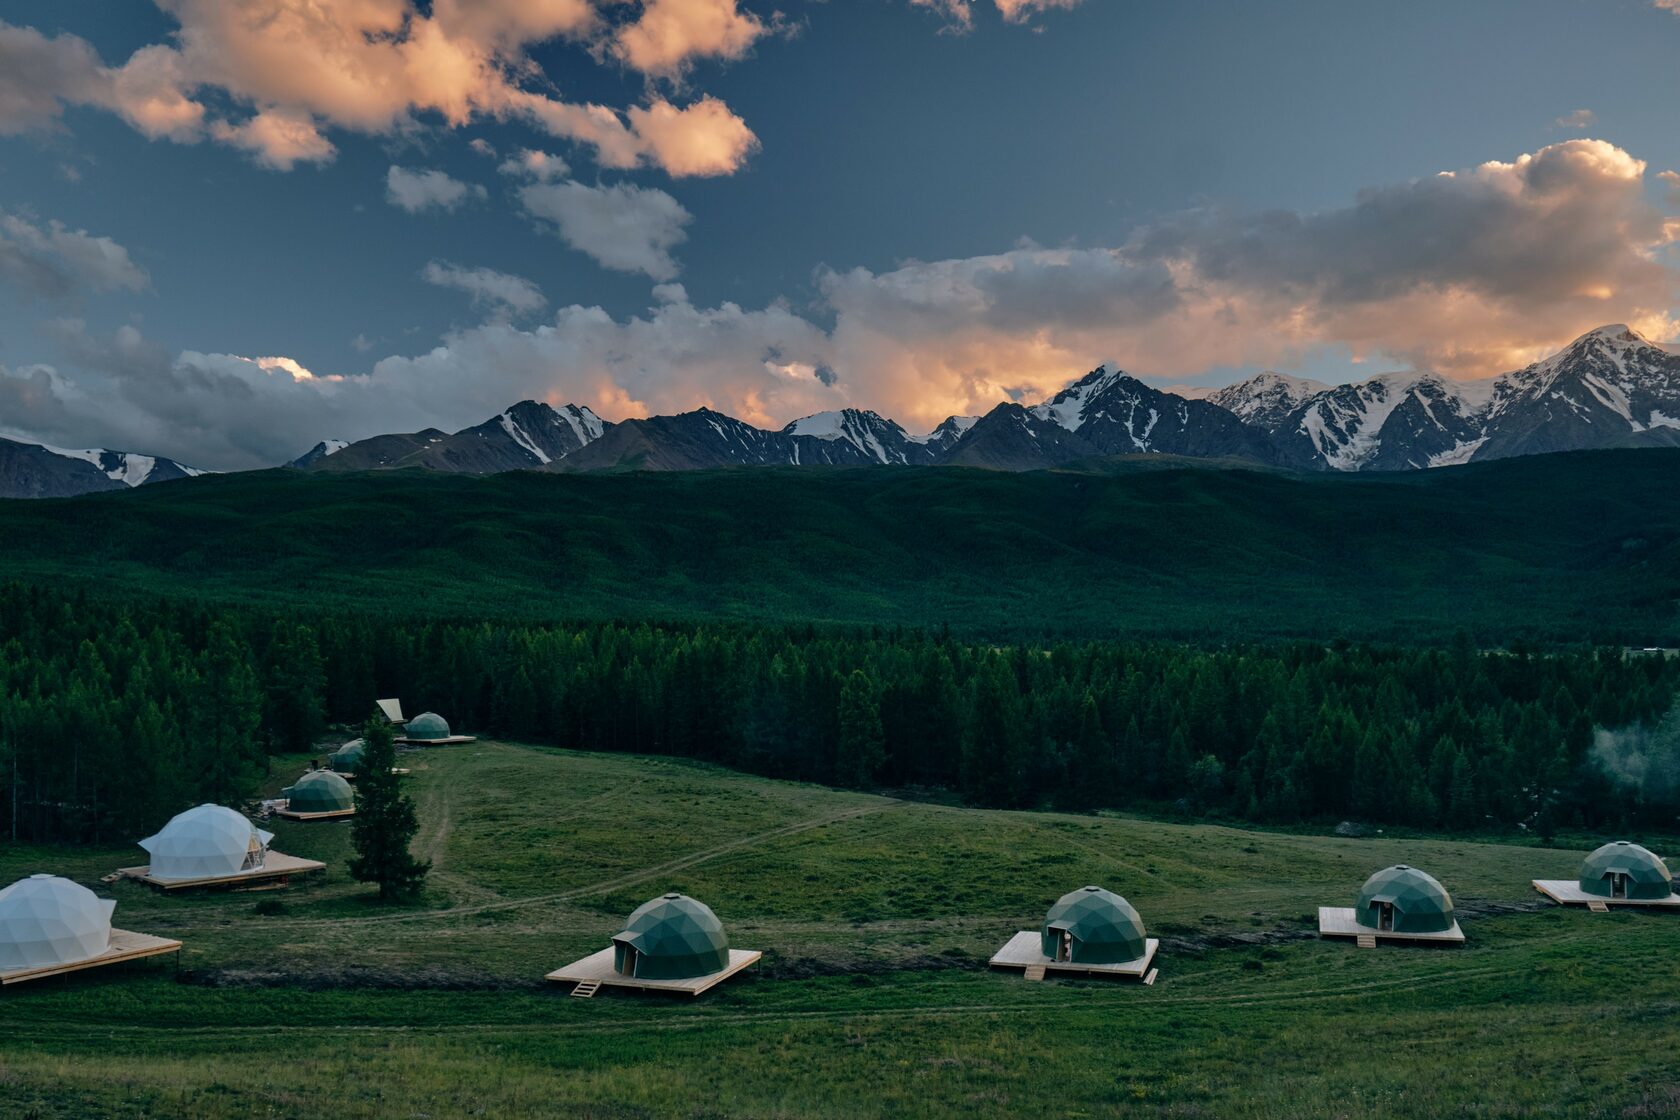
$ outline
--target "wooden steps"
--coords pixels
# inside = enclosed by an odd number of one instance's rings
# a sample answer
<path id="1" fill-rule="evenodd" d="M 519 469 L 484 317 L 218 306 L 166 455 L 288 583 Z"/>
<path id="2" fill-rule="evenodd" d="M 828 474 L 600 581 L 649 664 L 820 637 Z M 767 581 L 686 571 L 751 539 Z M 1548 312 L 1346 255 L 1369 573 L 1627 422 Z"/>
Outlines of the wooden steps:
<path id="1" fill-rule="evenodd" d="M 1044 981 L 1046 974 L 1046 968 L 1042 965 L 1030 965 L 1024 969 L 1023 976 L 1025 980 L 1032 981 Z"/>
<path id="2" fill-rule="evenodd" d="M 1155 982 L 1158 976 L 1158 969 L 1152 968 L 1142 980 L 1143 985 L 1148 986 L 1152 986 Z"/>
<path id="3" fill-rule="evenodd" d="M 1608 905 L 1601 901 L 1589 901 L 1586 906 L 1590 912 L 1599 913 L 1608 913 L 1610 909 Z"/>
<path id="4" fill-rule="evenodd" d="M 1357 947 L 1368 949 L 1373 949 L 1377 947 L 1377 940 L 1374 934 L 1359 934 L 1356 938 Z"/>
<path id="5" fill-rule="evenodd" d="M 597 980 L 586 980 L 577 984 L 570 994 L 574 998 L 590 999 L 594 997 L 602 986 L 601 981 Z"/>

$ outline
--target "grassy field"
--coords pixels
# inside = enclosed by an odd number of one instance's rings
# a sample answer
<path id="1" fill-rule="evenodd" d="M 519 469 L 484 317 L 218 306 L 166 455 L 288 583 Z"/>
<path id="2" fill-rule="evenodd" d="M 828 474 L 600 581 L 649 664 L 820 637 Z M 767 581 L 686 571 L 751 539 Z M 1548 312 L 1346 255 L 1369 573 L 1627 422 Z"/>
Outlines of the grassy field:
<path id="1" fill-rule="evenodd" d="M 179 977 L 166 964 L 50 981 L 0 993 L 0 1114 L 9 1117 L 679 1117 L 920 1116 L 1402 1117 L 1665 1116 L 1680 1110 L 1678 916 L 1567 911 L 1541 902 L 1529 879 L 1572 876 L 1581 851 L 1483 842 L 1293 835 L 1120 818 L 976 811 L 779 783 L 669 760 L 591 755 L 486 742 L 405 755 L 423 827 L 416 845 L 436 865 L 422 904 L 382 909 L 345 872 L 349 825 L 276 823 L 276 850 L 328 860 L 329 871 L 282 892 L 164 897 L 130 882 L 112 887 L 120 927 L 180 937 L 186 944 Z M 723 918 L 737 947 L 765 950 L 762 968 L 694 1003 L 606 994 L 587 1002 L 544 987 L 542 974 L 604 945 L 631 907 L 671 888 L 705 899 Z M 984 960 L 1016 930 L 1033 927 L 1056 896 L 1091 881 L 1126 894 L 1163 945 L 1155 987 L 1088 982 L 1031 983 L 985 970 Z M 1348 904 L 1367 872 L 1399 860 L 1431 870 L 1456 894 L 1469 942 L 1463 950 L 1358 949 L 1315 939 L 1310 918 L 1319 904 Z M 43 868 L 89 882 L 142 854 L 127 845 L 71 851 L 0 847 L 0 883 Z M 281 760 L 272 787 L 296 777 L 298 760 Z"/>
<path id="2" fill-rule="evenodd" d="M 1408 643 L 1447 640 L 1462 629 L 1489 646 L 1519 640 L 1680 645 L 1680 448 L 1544 456 L 1402 475 L 1298 476 L 1187 466 L 1106 476 L 1063 472 L 1013 474 L 955 469 L 761 470 L 572 477 L 520 472 L 480 478 L 409 471 L 323 477 L 276 471 L 203 478 L 69 500 L 0 502 L 0 570 L 19 578 L 257 603 L 285 611 L 348 608 L 483 619 L 798 622 L 939 627 L 997 638 L 1019 635 L 1142 636 L 1201 641 L 1344 637 Z"/>

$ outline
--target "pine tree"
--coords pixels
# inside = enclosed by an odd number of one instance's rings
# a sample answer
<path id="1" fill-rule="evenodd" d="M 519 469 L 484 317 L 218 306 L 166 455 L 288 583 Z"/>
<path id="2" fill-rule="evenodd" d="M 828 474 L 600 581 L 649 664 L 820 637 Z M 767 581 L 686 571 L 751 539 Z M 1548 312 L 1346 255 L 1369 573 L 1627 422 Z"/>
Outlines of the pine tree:
<path id="1" fill-rule="evenodd" d="M 410 900 L 417 894 L 430 867 L 429 861 L 416 861 L 409 848 L 418 827 L 414 802 L 401 792 L 399 776 L 393 773 L 396 758 L 393 732 L 387 722 L 377 714 L 368 721 L 362 731 L 365 746 L 357 780 L 356 813 L 352 821 L 352 841 L 358 855 L 350 864 L 351 875 L 359 881 L 377 883 L 381 901 Z"/>
<path id="2" fill-rule="evenodd" d="M 862 789 L 872 784 L 885 758 L 884 735 L 878 700 L 874 684 L 862 670 L 854 670 L 847 678 L 840 692 L 838 713 L 839 737 L 836 761 L 836 776 L 840 784 Z"/>

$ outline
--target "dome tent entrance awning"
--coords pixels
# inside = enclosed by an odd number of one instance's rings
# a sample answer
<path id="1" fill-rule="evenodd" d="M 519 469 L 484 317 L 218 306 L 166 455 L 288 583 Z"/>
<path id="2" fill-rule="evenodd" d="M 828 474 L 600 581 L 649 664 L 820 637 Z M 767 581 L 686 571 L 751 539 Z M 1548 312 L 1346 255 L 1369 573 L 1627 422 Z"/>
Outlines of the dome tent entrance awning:
<path id="1" fill-rule="evenodd" d="M 674 891 L 644 904 L 631 913 L 623 930 L 613 936 L 611 946 L 547 975 L 547 980 L 575 984 L 573 995 L 591 996 L 601 987 L 617 987 L 697 996 L 760 960 L 762 953 L 730 948 L 727 935 L 717 916 L 705 904 Z"/>
<path id="2" fill-rule="evenodd" d="M 1533 880 L 1534 888 L 1556 901 L 1570 905 L 1583 905 L 1596 912 L 1606 912 L 1616 906 L 1631 906 L 1661 908 L 1680 908 L 1680 894 L 1674 893 L 1672 874 L 1662 859 L 1642 846 L 1626 841 L 1616 841 L 1597 848 L 1584 859 L 1577 880 Z"/>
<path id="3" fill-rule="evenodd" d="M 1152 964 L 1160 942 L 1147 936 L 1140 914 L 1122 897 L 1099 886 L 1087 886 L 1064 895 L 1051 906 L 1039 931 L 1019 931 L 988 963 L 996 969 L 1020 969 L 1028 979 L 1042 979 L 1051 974 L 1059 974 L 1139 980 L 1152 985 L 1158 973 Z"/>
<path id="4" fill-rule="evenodd" d="M 1381 940 L 1457 943 L 1464 941 L 1450 894 L 1430 875 L 1401 863 L 1374 873 L 1362 886 L 1355 908 L 1320 907 L 1319 924 L 1321 937 L 1352 937 L 1363 947 L 1373 947 Z"/>
<path id="5" fill-rule="evenodd" d="M 0 986 L 177 951 L 181 942 L 113 928 L 110 921 L 117 903 L 101 899 L 83 886 L 50 874 L 35 874 L 0 890 Z"/>

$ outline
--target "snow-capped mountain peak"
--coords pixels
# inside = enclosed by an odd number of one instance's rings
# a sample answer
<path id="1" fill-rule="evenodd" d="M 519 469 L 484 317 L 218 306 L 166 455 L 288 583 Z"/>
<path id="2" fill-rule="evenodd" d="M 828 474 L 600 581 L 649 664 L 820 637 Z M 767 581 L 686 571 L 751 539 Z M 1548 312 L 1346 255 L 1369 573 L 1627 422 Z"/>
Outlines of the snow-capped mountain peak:
<path id="1" fill-rule="evenodd" d="M 869 410 L 847 408 L 819 413 L 796 420 L 782 429 L 782 434 L 791 437 L 807 437 L 827 441 L 842 441 L 857 449 L 866 459 L 881 463 L 908 463 L 911 457 L 909 444 L 917 443 L 897 423 Z M 915 451 L 918 459 L 922 457 L 919 446 Z"/>
<path id="2" fill-rule="evenodd" d="M 1331 388 L 1328 384 L 1272 371 L 1264 371 L 1245 380 L 1223 388 L 1203 393 L 1201 397 L 1227 410 L 1246 422 L 1255 424 L 1275 432 L 1288 415 L 1312 397 Z"/>

